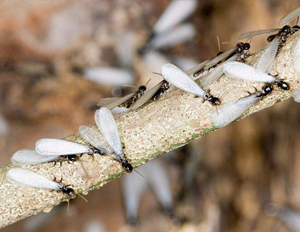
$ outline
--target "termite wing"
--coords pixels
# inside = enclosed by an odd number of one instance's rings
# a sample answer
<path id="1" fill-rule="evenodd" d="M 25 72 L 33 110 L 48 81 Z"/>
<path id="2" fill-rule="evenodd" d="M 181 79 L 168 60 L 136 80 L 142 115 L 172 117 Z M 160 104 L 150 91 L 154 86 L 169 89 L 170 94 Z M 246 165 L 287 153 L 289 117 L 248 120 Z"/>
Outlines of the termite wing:
<path id="1" fill-rule="evenodd" d="M 247 97 L 242 98 L 234 102 L 225 103 L 218 107 L 218 111 L 213 112 L 211 116 L 210 117 L 212 120 L 216 128 L 220 128 L 225 126 L 229 124 L 237 119 L 248 109 L 253 105 L 264 97 L 272 92 L 273 88 L 271 84 L 266 84 L 268 85 L 264 86 L 263 90 L 259 92 L 257 92 Z"/>
<path id="2" fill-rule="evenodd" d="M 146 86 L 148 83 L 151 79 L 149 79 L 149 80 L 146 84 L 146 85 L 142 85 L 133 93 L 131 93 L 123 97 L 119 98 L 105 98 L 100 100 L 97 105 L 99 107 L 103 107 L 103 106 L 111 110 L 117 107 L 131 108 L 134 103 L 142 96 L 143 96 L 146 90 Z"/>
<path id="3" fill-rule="evenodd" d="M 33 187 L 46 189 L 50 189 L 58 191 L 60 191 L 65 194 L 69 197 L 71 198 L 75 197 L 75 192 L 72 187 L 68 187 L 61 183 L 58 183 L 47 178 L 41 175 L 31 171 L 25 169 L 19 168 L 14 168 L 9 170 L 6 174 L 6 179 L 13 184 L 17 184 L 19 185 Z"/>
<path id="4" fill-rule="evenodd" d="M 300 27 L 297 25 L 291 27 L 288 25 L 286 25 L 281 28 L 270 29 L 253 31 L 243 33 L 237 38 L 240 39 L 248 39 L 252 38 L 256 36 L 278 32 L 274 34 L 267 37 L 267 41 L 270 42 L 275 38 L 278 37 L 280 38 L 280 45 L 283 45 L 286 41 L 288 36 L 292 35 L 300 29 Z"/>
<path id="5" fill-rule="evenodd" d="M 11 159 L 11 162 L 17 165 L 32 165 L 42 163 L 51 162 L 70 161 L 74 161 L 78 160 L 78 156 L 74 155 L 62 156 L 53 155 L 47 156 L 38 154 L 35 150 L 33 150 L 23 149 L 16 152 L 14 154 Z"/>
<path id="6" fill-rule="evenodd" d="M 213 96 L 202 88 L 184 72 L 173 64 L 164 64 L 161 68 L 161 73 L 165 80 L 176 87 L 187 92 L 194 94 L 201 97 L 205 100 L 209 101 L 212 105 L 217 105 L 221 104 L 221 102 L 219 98 Z"/>
<path id="7" fill-rule="evenodd" d="M 125 157 L 122 146 L 117 127 L 116 123 L 113 116 L 111 112 L 108 108 L 104 107 L 101 107 L 100 109 L 95 112 L 95 121 L 99 130 L 105 138 L 107 142 L 113 151 L 113 153 L 108 153 L 108 155 L 112 156 L 115 160 L 119 161 L 127 172 L 132 172 L 133 169 L 132 166 Z"/>
<path id="8" fill-rule="evenodd" d="M 186 70 L 187 75 L 193 75 L 193 77 L 198 77 L 202 72 L 207 71 L 212 68 L 219 64 L 220 62 L 225 61 L 231 58 L 234 60 L 240 61 L 244 62 L 246 57 L 248 56 L 248 52 L 250 48 L 250 44 L 248 43 L 238 43 L 234 48 L 222 53 L 217 53 L 219 54 L 215 57 L 207 61 L 203 62 L 197 66 L 187 71 Z"/>
<path id="9" fill-rule="evenodd" d="M 289 13 L 287 15 L 280 19 L 279 24 L 281 26 L 285 25 L 289 23 L 293 20 L 300 16 L 300 7 L 297 8 Z"/>
<path id="10" fill-rule="evenodd" d="M 37 140 L 35 150 L 38 154 L 46 156 L 58 156 L 67 155 L 82 154 L 86 153 L 92 156 L 95 152 L 96 153 L 102 154 L 102 151 L 90 146 L 72 142 L 64 140 L 56 139 L 42 139 L 38 141 Z"/>
<path id="11" fill-rule="evenodd" d="M 276 77 L 269 75 L 264 72 L 257 70 L 253 67 L 246 64 L 234 61 L 226 64 L 224 66 L 223 70 L 226 75 L 231 78 L 240 79 L 246 80 L 254 82 L 261 82 L 266 83 L 275 84 L 279 87 L 284 90 L 289 90 L 289 84 L 281 80 Z"/>

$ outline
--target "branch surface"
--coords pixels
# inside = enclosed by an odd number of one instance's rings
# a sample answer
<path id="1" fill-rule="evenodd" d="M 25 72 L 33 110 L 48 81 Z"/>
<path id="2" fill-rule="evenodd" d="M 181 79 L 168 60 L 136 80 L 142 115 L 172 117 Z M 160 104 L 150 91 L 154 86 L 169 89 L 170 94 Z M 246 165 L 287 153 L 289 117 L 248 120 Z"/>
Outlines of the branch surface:
<path id="1" fill-rule="evenodd" d="M 122 142 L 125 146 L 124 153 L 134 166 L 137 167 L 158 156 L 182 146 L 197 138 L 201 137 L 210 132 L 216 130 L 210 118 L 210 114 L 217 109 L 211 104 L 182 91 L 177 89 L 163 95 L 158 101 L 152 102 L 134 111 L 125 112 L 115 117 Z M 109 157 L 95 154 L 93 156 L 83 155 L 80 162 L 47 163 L 22 167 L 38 173 L 51 179 L 61 180 L 65 184 L 71 186 L 79 194 L 86 194 L 91 190 L 98 188 L 124 174 L 120 164 Z M 9 183 L 4 176 L 8 170 L 17 166 L 11 163 L 0 169 L 0 228 L 42 211 L 47 212 L 63 201 L 69 200 L 63 194 L 59 192 L 16 185 Z M 248 110 L 241 118 L 244 118 L 252 114 L 290 97 L 294 89 L 299 88 L 300 75 L 294 68 L 293 50 L 300 36 L 300 32 L 290 37 L 285 45 L 277 56 L 271 74 L 278 74 L 278 77 L 287 81 L 292 88 L 288 91 L 283 91 L 277 88 L 269 95 Z M 223 75 L 219 81 L 210 86 L 212 95 L 220 97 L 223 103 L 236 101 L 240 98 L 248 95 L 247 91 L 254 92 L 255 88 L 260 89 L 264 84 L 230 79 Z M 86 144 L 77 132 L 64 139 L 75 142 Z M 261 51 L 246 59 L 248 64 L 253 65 L 261 55 Z M 96 128 L 95 124 L 90 126 Z"/>

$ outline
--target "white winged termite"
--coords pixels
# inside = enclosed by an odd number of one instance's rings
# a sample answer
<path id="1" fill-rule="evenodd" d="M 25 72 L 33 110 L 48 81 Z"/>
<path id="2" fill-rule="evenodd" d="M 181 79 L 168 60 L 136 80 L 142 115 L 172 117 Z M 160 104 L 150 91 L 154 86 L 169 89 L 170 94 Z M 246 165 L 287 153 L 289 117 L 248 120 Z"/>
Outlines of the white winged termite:
<path id="1" fill-rule="evenodd" d="M 275 84 L 279 87 L 284 90 L 289 90 L 289 84 L 273 76 L 269 75 L 264 72 L 257 70 L 253 67 L 246 64 L 234 61 L 233 61 L 224 65 L 224 66 L 223 70 L 226 75 L 231 78 L 240 79 L 246 80 L 254 82 L 262 82 L 266 83 Z"/>
<path id="2" fill-rule="evenodd" d="M 42 163 L 51 162 L 72 161 L 76 161 L 78 160 L 78 156 L 74 155 L 69 155 L 63 156 L 65 155 L 60 156 L 54 155 L 47 156 L 38 154 L 35 150 L 33 150 L 24 149 L 16 152 L 14 154 L 11 159 L 11 162 L 18 165 L 32 165 Z"/>
<path id="3" fill-rule="evenodd" d="M 68 196 L 68 197 L 73 198 L 75 197 L 75 192 L 72 187 L 68 187 L 61 183 L 58 183 L 47 178 L 41 175 L 31 171 L 25 169 L 19 168 L 14 168 L 9 170 L 6 174 L 6 179 L 11 183 L 20 185 L 39 188 L 57 190 L 55 191 L 60 191 Z"/>
<path id="4" fill-rule="evenodd" d="M 142 85 L 133 93 L 131 93 L 123 97 L 117 98 L 106 98 L 102 99 L 98 102 L 97 106 L 102 107 L 104 106 L 110 110 L 115 108 L 116 107 L 132 108 L 130 107 L 145 93 L 147 85 L 151 79 L 150 78 L 146 84 L 146 85 Z"/>
<path id="5" fill-rule="evenodd" d="M 253 105 L 264 97 L 272 92 L 273 88 L 271 84 L 268 84 L 264 86 L 262 91 L 258 92 L 247 97 L 242 98 L 238 100 L 235 102 L 225 103 L 218 107 L 218 112 L 213 112 L 213 114 L 209 117 L 211 118 L 213 122 L 215 127 L 220 128 L 225 126 L 229 124 L 237 119 L 248 109 Z"/>
<path id="6" fill-rule="evenodd" d="M 104 107 L 101 107 L 100 109 L 95 112 L 95 121 L 100 131 L 113 151 L 114 152 L 108 153 L 108 154 L 116 160 L 120 162 L 126 171 L 127 172 L 132 172 L 133 168 L 132 166 L 125 157 L 121 143 L 116 123 L 113 116 L 111 112 L 108 108 Z"/>
<path id="7" fill-rule="evenodd" d="M 201 97 L 205 100 L 209 101 L 212 105 L 217 105 L 221 104 L 221 102 L 219 98 L 213 96 L 202 88 L 184 72 L 173 64 L 164 64 L 161 69 L 161 73 L 165 80 L 176 87 L 187 92 L 194 94 Z"/>
<path id="8" fill-rule="evenodd" d="M 77 143 L 64 140 L 56 139 L 42 139 L 38 141 L 37 140 L 35 150 L 38 154 L 46 156 L 54 156 L 71 155 L 87 153 L 87 154 L 91 155 L 95 153 L 103 154 L 102 150 L 100 150 L 90 146 Z"/>

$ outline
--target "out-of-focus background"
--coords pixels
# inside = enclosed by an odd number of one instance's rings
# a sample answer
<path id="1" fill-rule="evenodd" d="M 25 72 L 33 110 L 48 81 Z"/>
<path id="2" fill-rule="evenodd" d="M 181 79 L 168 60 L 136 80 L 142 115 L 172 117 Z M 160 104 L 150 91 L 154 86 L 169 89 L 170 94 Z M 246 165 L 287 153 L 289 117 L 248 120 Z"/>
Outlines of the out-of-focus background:
<path id="1" fill-rule="evenodd" d="M 233 47 L 239 34 L 248 31 L 278 27 L 279 19 L 299 6 L 299 1 L 259 0 L 238 1 L 234 0 L 220 1 L 198 0 L 195 12 L 177 27 L 187 27 L 190 34 L 180 43 L 171 46 L 171 42 L 155 49 L 145 45 L 158 19 L 171 2 L 170 0 L 112 0 L 86 1 L 48 0 L 29 0 L 25 1 L 0 1 L 0 166 L 8 164 L 13 153 L 22 148 L 33 148 L 36 141 L 42 138 L 61 138 L 77 131 L 79 126 L 92 124 L 96 103 L 102 98 L 120 94 L 121 85 L 131 84 L 137 86 L 145 83 L 151 78 L 150 87 L 161 79 L 151 72 L 159 72 L 160 65 L 168 60 L 185 69 L 212 57 L 219 51 L 217 37 L 219 36 L 222 51 Z M 143 179 L 134 172 L 108 184 L 99 190 L 92 191 L 87 196 L 88 204 L 79 198 L 71 201 L 68 214 L 66 203 L 56 207 L 48 214 L 42 213 L 4 228 L 2 232 L 23 231 L 62 231 L 66 232 L 85 231 L 93 232 L 104 231 L 171 231 L 186 232 L 203 231 L 207 232 L 268 231 L 300 231 L 300 117 L 300 107 L 290 99 L 243 120 L 232 124 L 169 154 L 150 162 L 139 170 L 146 177 Z M 250 52 L 264 48 L 267 44 L 265 35 L 252 39 Z M 120 73 L 104 76 L 103 67 L 117 69 Z"/>

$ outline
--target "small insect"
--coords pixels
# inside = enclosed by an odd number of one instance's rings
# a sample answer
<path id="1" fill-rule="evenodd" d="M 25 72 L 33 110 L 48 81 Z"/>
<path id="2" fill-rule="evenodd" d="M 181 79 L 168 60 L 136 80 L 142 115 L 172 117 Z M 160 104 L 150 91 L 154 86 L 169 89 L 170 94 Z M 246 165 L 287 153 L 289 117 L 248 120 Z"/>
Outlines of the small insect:
<path id="1" fill-rule="evenodd" d="M 164 12 L 160 17 L 154 26 L 153 29 L 154 34 L 159 34 L 168 31 L 175 26 L 179 24 L 185 20 L 196 10 L 198 2 L 197 0 L 182 1 L 178 1 L 174 0 L 175 1 L 172 1 Z M 176 17 L 173 16 L 176 15 Z"/>
<path id="2" fill-rule="evenodd" d="M 11 162 L 18 165 L 30 165 L 42 163 L 56 161 L 54 162 L 67 161 L 76 161 L 78 160 L 78 156 L 74 155 L 62 156 L 52 155 L 54 156 L 47 156 L 38 154 L 35 150 L 31 150 L 23 149 L 24 150 L 20 150 L 15 153 L 14 154 L 11 159 Z"/>
<path id="3" fill-rule="evenodd" d="M 81 154 L 86 153 L 90 155 L 97 153 L 102 154 L 101 150 L 99 150 L 93 147 L 81 144 L 59 139 L 42 139 L 38 141 L 37 140 L 35 150 L 38 154 L 46 156 L 57 156 L 68 155 Z"/>
<path id="4" fill-rule="evenodd" d="M 125 171 L 129 173 L 132 172 L 133 168 L 132 166 L 125 157 L 123 151 L 123 150 L 118 132 L 116 123 L 113 116 L 111 112 L 108 108 L 104 107 L 101 107 L 100 109 L 95 112 L 95 121 L 100 131 L 105 138 L 107 142 L 114 152 L 112 153 L 108 153 L 108 155 L 112 156 L 112 157 L 120 162 L 125 169 Z"/>
<path id="5" fill-rule="evenodd" d="M 146 103 L 151 100 L 156 100 L 167 91 L 170 87 L 170 83 L 165 80 L 164 80 L 160 82 L 148 91 L 140 98 L 133 104 L 131 108 L 135 110 Z"/>
<path id="6" fill-rule="evenodd" d="M 260 82 L 276 84 L 279 87 L 284 90 L 289 90 L 290 88 L 289 84 L 273 76 L 267 74 L 258 70 L 257 70 L 253 67 L 243 63 L 233 61 L 226 64 L 224 66 L 223 70 L 226 75 L 231 78 L 241 79 L 250 81 L 255 82 Z"/>
<path id="7" fill-rule="evenodd" d="M 75 192 L 72 187 L 68 187 L 61 183 L 58 183 L 47 178 L 34 172 L 25 169 L 19 168 L 14 168 L 9 170 L 6 174 L 6 179 L 11 183 L 20 185 L 39 188 L 57 190 L 55 191 L 60 191 L 68 196 L 68 197 L 73 198 L 76 196 Z"/>
<path id="8" fill-rule="evenodd" d="M 291 35 L 292 35 L 300 29 L 300 28 L 297 24 L 293 27 L 291 27 L 287 25 L 285 25 L 285 26 L 281 28 L 269 29 L 253 31 L 243 33 L 237 38 L 239 39 L 243 39 L 252 38 L 256 36 L 277 32 L 278 33 L 268 36 L 267 41 L 270 42 L 276 37 L 279 37 L 280 42 L 280 46 L 281 45 L 285 43 L 288 36 Z"/>
<path id="9" fill-rule="evenodd" d="M 225 126 L 229 124 L 239 118 L 244 112 L 261 99 L 272 92 L 273 88 L 272 89 L 272 85 L 266 85 L 261 92 L 258 92 L 254 94 L 247 97 L 242 98 L 235 102 L 231 102 L 229 103 L 223 104 L 219 107 L 218 108 L 218 112 L 214 112 L 211 116 L 210 118 L 211 118 L 216 128 L 220 128 Z"/>
<path id="10" fill-rule="evenodd" d="M 297 8 L 291 12 L 287 14 L 287 15 L 280 19 L 279 24 L 281 26 L 282 26 L 289 23 L 296 18 L 299 17 L 300 13 L 300 7 Z"/>
<path id="11" fill-rule="evenodd" d="M 207 71 L 212 68 L 214 67 L 224 60 L 229 60 L 227 59 L 235 60 L 239 61 L 244 62 L 247 56 L 248 56 L 248 52 L 250 48 L 250 44 L 248 43 L 240 43 L 236 44 L 235 48 L 229 50 L 225 52 L 223 52 L 219 54 L 215 57 L 209 60 L 205 63 L 204 64 L 202 68 L 200 65 L 201 69 L 199 69 L 193 73 L 193 76 L 196 77 L 198 76 L 205 71 Z"/>
<path id="12" fill-rule="evenodd" d="M 201 97 L 205 100 L 209 101 L 213 105 L 220 105 L 221 103 L 220 99 L 214 97 L 203 89 L 193 80 L 185 73 L 173 64 L 166 64 L 162 66 L 161 71 L 162 75 L 166 81 L 178 88 L 185 91 L 196 95 Z"/>
<path id="13" fill-rule="evenodd" d="M 99 101 L 97 105 L 97 106 L 101 107 L 104 106 L 110 110 L 116 107 L 120 107 L 129 108 L 145 93 L 147 85 L 151 79 L 150 78 L 146 84 L 146 85 L 142 85 L 133 93 L 131 93 L 123 97 L 119 98 L 105 98 Z"/>

